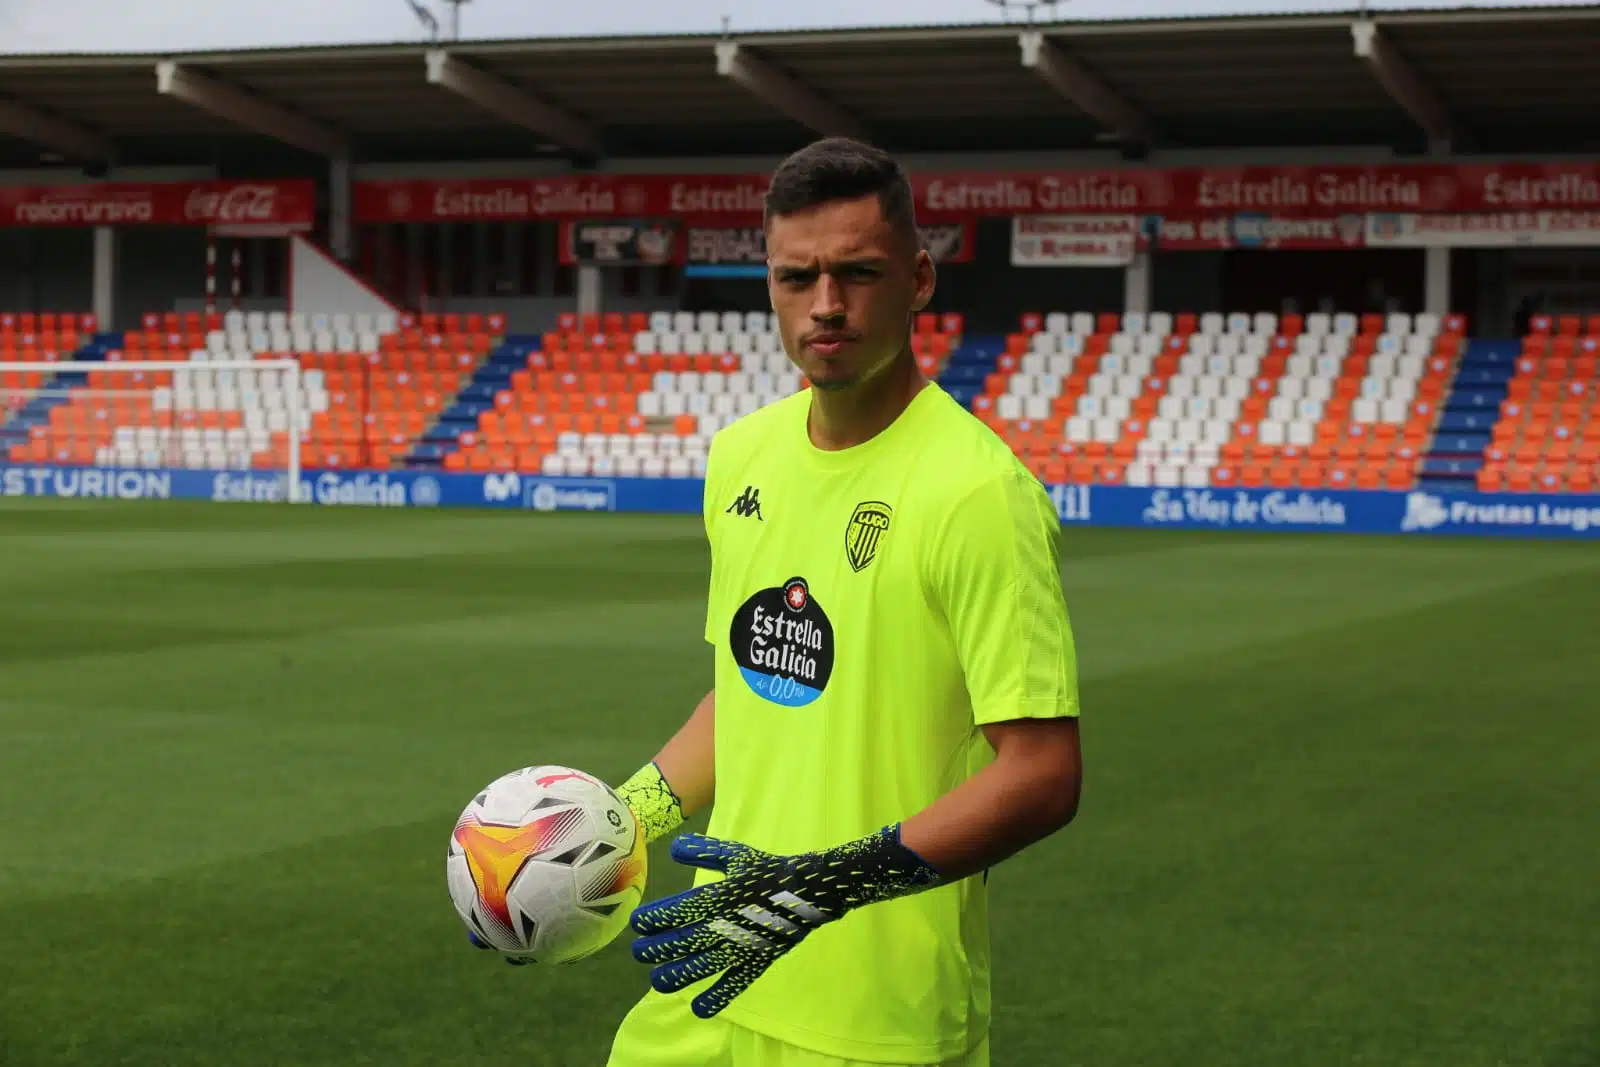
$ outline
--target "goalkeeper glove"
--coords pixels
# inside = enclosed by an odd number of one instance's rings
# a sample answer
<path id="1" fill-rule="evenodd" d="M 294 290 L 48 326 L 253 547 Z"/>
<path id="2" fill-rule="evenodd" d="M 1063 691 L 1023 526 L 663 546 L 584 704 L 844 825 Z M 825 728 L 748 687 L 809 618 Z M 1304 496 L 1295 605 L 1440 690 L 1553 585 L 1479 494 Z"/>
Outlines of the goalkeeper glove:
<path id="1" fill-rule="evenodd" d="M 942 876 L 900 841 L 898 823 L 866 837 L 829 849 L 789 856 L 774 855 L 743 844 L 691 834 L 676 838 L 670 851 L 677 862 L 725 873 L 725 878 L 637 908 L 632 915 L 633 953 L 637 961 L 654 965 L 650 979 L 657 992 L 671 993 L 720 973 L 722 978 L 694 999 L 690 1007 L 700 1018 L 712 1018 L 814 930 L 864 906 L 917 893 L 943 884 Z"/>

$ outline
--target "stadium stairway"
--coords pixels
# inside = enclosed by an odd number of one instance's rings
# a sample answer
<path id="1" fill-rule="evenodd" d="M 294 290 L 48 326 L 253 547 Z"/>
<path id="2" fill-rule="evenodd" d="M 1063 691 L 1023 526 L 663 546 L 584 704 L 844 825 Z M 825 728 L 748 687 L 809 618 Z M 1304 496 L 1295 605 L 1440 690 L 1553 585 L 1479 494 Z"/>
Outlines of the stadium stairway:
<path id="1" fill-rule="evenodd" d="M 1507 395 L 1509 381 L 1515 374 L 1522 343 L 1514 340 L 1476 339 L 1469 341 L 1441 411 L 1439 423 L 1419 470 L 1419 487 L 1439 492 L 1476 490 L 1478 473 L 1485 464 L 1485 454 L 1491 443 L 1491 434 Z"/>
<path id="2" fill-rule="evenodd" d="M 1005 351 L 1006 343 L 1004 336 L 969 336 L 952 352 L 937 380 L 939 385 L 964 407 L 970 410 L 976 397 L 983 394 L 988 377 L 996 371 L 999 356 Z"/>
<path id="3" fill-rule="evenodd" d="M 8 456 L 12 447 L 29 441 L 35 428 L 49 425 L 52 410 L 70 401 L 70 390 L 87 384 L 88 373 L 62 370 L 55 373 L 43 383 L 43 388 L 50 391 L 47 395 L 35 396 L 0 423 L 0 457 Z M 99 333 L 73 353 L 68 363 L 81 360 L 104 360 L 107 352 L 120 346 L 122 342 L 121 333 Z"/>
<path id="4" fill-rule="evenodd" d="M 444 409 L 404 460 L 404 466 L 413 469 L 439 469 L 446 456 L 458 449 L 464 436 L 476 430 L 481 416 L 494 408 L 496 395 L 509 387 L 513 373 L 526 366 L 529 353 L 540 349 L 540 337 L 528 335 L 508 335 L 503 343 L 488 356 L 458 393 L 449 407 Z"/>

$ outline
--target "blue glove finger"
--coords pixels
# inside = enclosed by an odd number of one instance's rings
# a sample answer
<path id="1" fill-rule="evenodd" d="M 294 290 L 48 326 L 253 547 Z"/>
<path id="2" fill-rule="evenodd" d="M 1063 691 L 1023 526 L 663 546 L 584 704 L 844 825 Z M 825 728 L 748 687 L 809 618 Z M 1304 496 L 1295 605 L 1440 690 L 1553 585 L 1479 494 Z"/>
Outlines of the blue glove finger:
<path id="1" fill-rule="evenodd" d="M 676 992 L 727 969 L 733 963 L 732 954 L 727 948 L 723 947 L 664 964 L 653 969 L 650 978 L 652 987 L 661 994 Z"/>
<path id="2" fill-rule="evenodd" d="M 469 942 L 473 947 L 483 950 L 488 950 L 492 947 L 484 942 L 474 931 L 468 930 L 467 934 Z"/>
<path id="3" fill-rule="evenodd" d="M 631 945 L 634 958 L 641 963 L 658 964 L 680 959 L 724 943 L 726 939 L 709 930 L 702 922 L 690 926 L 677 928 L 652 936 L 635 938 Z"/>
<path id="4" fill-rule="evenodd" d="M 728 862 L 741 853 L 749 851 L 748 847 L 736 842 L 725 841 L 696 833 L 679 835 L 672 843 L 670 853 L 674 861 L 690 866 L 727 873 Z"/>
<path id="5" fill-rule="evenodd" d="M 704 919 L 715 910 L 715 893 L 720 882 L 686 890 L 636 908 L 630 916 L 630 924 L 635 932 L 641 934 L 659 934 Z"/>
<path id="6" fill-rule="evenodd" d="M 742 993 L 766 970 L 768 963 L 764 961 L 757 963 L 743 963 L 731 968 L 709 989 L 695 997 L 691 1004 L 691 1009 L 696 1016 L 703 1019 L 709 1019 L 720 1012 Z"/>

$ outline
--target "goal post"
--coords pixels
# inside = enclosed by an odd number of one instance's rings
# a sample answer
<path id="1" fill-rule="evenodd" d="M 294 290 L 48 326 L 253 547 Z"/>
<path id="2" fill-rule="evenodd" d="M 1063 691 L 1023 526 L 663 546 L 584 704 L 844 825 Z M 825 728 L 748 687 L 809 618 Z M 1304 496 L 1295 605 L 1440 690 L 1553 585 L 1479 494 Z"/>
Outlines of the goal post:
<path id="1" fill-rule="evenodd" d="M 313 413 L 328 408 L 328 396 L 319 372 L 305 370 L 296 359 L 275 357 L 250 360 L 77 360 L 53 362 L 0 362 L 0 463 L 7 465 L 85 466 L 112 469 L 182 469 L 227 472 L 279 473 L 284 480 L 283 501 L 301 502 L 301 449 L 309 435 Z"/>

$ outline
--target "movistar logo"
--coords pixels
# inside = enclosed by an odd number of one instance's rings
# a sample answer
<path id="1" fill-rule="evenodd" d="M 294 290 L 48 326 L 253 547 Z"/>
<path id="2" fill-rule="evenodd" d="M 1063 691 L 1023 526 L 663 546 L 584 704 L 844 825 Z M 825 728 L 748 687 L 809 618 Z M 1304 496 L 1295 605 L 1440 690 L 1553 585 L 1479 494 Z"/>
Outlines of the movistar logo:
<path id="1" fill-rule="evenodd" d="M 746 486 L 742 494 L 732 502 L 725 512 L 735 514 L 747 518 L 753 516 L 759 521 L 764 521 L 761 511 L 758 489 L 752 486 Z"/>

